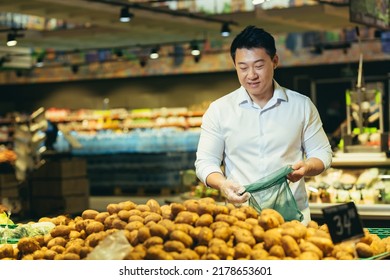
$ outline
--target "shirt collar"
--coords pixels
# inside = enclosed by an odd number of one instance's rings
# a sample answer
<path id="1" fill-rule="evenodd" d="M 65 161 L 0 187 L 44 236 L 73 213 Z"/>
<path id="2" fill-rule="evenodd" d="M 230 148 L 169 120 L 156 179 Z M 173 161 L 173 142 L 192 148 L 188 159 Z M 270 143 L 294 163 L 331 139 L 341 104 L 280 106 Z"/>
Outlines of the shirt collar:
<path id="1" fill-rule="evenodd" d="M 273 96 L 270 101 L 275 99 L 276 103 L 278 100 L 284 101 L 288 101 L 288 99 L 284 88 L 282 87 L 274 80 L 274 91 Z M 243 86 L 242 86 L 238 89 L 237 102 L 240 105 L 248 104 L 249 105 L 253 104 L 252 103 L 252 101 L 249 95 Z"/>

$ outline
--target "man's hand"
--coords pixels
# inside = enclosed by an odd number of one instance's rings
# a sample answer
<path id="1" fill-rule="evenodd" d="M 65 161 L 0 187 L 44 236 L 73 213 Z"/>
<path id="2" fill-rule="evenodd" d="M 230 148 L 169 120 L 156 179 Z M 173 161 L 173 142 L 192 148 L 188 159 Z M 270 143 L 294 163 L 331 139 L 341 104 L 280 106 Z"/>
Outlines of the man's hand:
<path id="1" fill-rule="evenodd" d="M 239 184 L 231 180 L 224 180 L 222 184 L 219 188 L 222 194 L 230 203 L 235 204 L 240 204 L 245 202 L 250 198 L 250 194 L 246 192 L 245 188 Z"/>
<path id="2" fill-rule="evenodd" d="M 308 169 L 308 168 L 307 164 L 303 161 L 300 161 L 292 165 L 292 169 L 294 169 L 291 173 L 287 175 L 288 180 L 292 181 L 290 182 L 295 182 L 299 181 L 302 177 L 304 177 Z"/>

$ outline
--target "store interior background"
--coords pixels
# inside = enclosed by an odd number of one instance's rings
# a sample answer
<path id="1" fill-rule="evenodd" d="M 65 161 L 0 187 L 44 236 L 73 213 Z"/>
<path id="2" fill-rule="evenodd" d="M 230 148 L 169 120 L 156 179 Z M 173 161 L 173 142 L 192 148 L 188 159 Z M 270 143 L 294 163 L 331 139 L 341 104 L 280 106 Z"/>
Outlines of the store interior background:
<path id="1" fill-rule="evenodd" d="M 135 109 L 139 108 L 184 107 L 189 107 L 213 100 L 230 92 L 239 86 L 235 71 L 228 60 L 226 69 L 218 71 L 180 74 L 174 73 L 152 75 L 120 77 L 89 79 L 77 78 L 67 80 L 66 77 L 53 82 L 49 80 L 41 82 L 36 80 L 20 79 L 13 73 L 7 73 L 0 77 L 3 82 L 0 86 L 0 114 L 4 115 L 9 112 L 21 112 L 30 113 L 40 107 L 49 108 L 66 108 L 72 110 L 86 109 L 101 110 L 120 108 Z M 315 65 L 303 63 L 299 65 L 290 64 L 282 65 L 275 72 L 275 78 L 281 85 L 295 90 L 311 97 L 318 109 L 324 124 L 325 131 L 330 134 L 346 117 L 345 90 L 353 88 L 356 84 L 359 65 L 357 56 L 353 57 L 341 62 L 334 62 Z M 379 82 L 383 87 L 383 95 L 385 130 L 389 131 L 390 116 L 389 111 L 390 60 L 389 53 L 384 53 L 380 59 L 367 59 L 363 65 L 364 82 L 373 83 Z M 108 203 L 120 202 L 124 199 L 130 199 L 140 203 L 147 200 L 151 196 L 157 199 L 162 203 L 175 200 L 179 194 L 173 193 L 166 195 L 156 192 L 151 193 L 147 196 L 135 196 L 133 192 L 131 196 L 123 192 L 112 191 L 112 195 L 95 195 L 89 197 L 88 206 L 102 211 Z M 331 119 L 327 112 L 332 103 L 337 105 L 339 114 L 337 120 Z M 365 220 L 366 224 L 389 227 L 390 220 L 378 220 Z M 338 61 L 339 49 L 334 54 L 335 61 Z M 227 45 L 232 37 L 223 40 Z M 45 201 L 36 200 L 36 205 Z M 350 29 L 355 23 L 348 23 Z"/>

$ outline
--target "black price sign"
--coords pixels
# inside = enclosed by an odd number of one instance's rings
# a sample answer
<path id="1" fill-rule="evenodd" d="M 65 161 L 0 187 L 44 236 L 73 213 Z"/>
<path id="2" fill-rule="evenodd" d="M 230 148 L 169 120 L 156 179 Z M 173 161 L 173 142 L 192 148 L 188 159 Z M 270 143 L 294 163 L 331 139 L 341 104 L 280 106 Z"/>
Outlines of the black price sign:
<path id="1" fill-rule="evenodd" d="M 333 243 L 339 243 L 346 240 L 363 237 L 364 233 L 361 220 L 357 212 L 357 209 L 353 201 L 348 203 L 327 207 L 322 209 L 325 221 L 328 227 Z"/>

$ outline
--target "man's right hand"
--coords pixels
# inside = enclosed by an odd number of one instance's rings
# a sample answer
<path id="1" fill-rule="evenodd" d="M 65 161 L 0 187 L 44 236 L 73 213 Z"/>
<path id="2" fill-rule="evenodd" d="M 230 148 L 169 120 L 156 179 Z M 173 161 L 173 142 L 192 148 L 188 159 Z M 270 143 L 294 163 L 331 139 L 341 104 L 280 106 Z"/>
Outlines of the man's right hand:
<path id="1" fill-rule="evenodd" d="M 245 193 L 246 189 L 244 187 L 237 183 L 231 180 L 228 179 L 223 181 L 223 182 L 219 188 L 221 193 L 230 203 L 235 204 L 241 204 L 245 202 L 250 198 L 250 194 L 246 192 Z"/>

